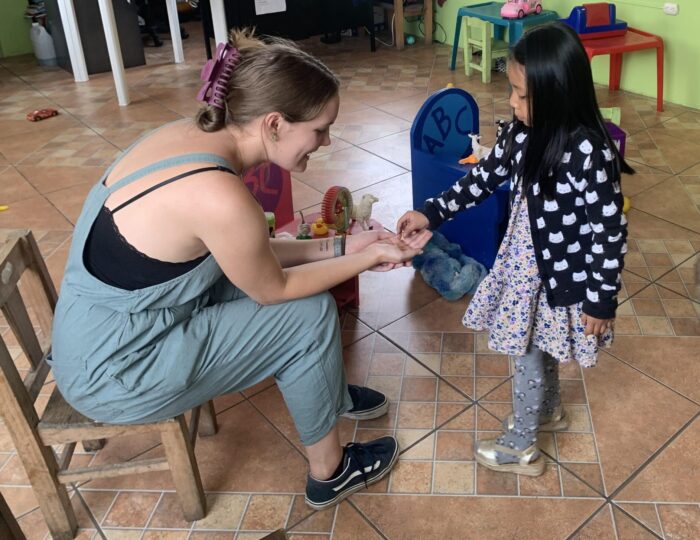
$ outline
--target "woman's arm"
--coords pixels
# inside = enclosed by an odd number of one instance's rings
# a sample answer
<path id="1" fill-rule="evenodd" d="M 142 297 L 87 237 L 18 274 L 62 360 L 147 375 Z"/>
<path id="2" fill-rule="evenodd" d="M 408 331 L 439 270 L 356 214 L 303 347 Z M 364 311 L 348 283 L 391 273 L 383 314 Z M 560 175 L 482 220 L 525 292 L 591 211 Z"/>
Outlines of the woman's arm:
<path id="1" fill-rule="evenodd" d="M 350 254 L 358 252 L 376 241 L 391 238 L 393 234 L 383 230 L 365 231 L 346 236 L 344 241 L 338 236 L 305 240 L 298 240 L 291 238 L 270 238 L 270 246 L 283 268 L 287 268 L 306 263 L 328 259 L 336 257 L 340 254 Z"/>
<path id="2" fill-rule="evenodd" d="M 272 248 L 263 212 L 243 184 L 230 182 L 213 185 L 209 189 L 218 191 L 202 197 L 204 208 L 195 224 L 197 236 L 205 243 L 231 282 L 253 299 L 262 304 L 278 303 L 317 294 L 349 279 L 366 270 L 385 263 L 396 264 L 409 260 L 419 252 L 430 237 L 429 233 L 410 242 L 403 242 L 397 237 L 377 241 L 358 251 L 342 257 L 327 258 L 284 269 Z M 314 255 L 311 243 L 310 254 Z M 309 241 L 298 241 L 302 244 Z"/>

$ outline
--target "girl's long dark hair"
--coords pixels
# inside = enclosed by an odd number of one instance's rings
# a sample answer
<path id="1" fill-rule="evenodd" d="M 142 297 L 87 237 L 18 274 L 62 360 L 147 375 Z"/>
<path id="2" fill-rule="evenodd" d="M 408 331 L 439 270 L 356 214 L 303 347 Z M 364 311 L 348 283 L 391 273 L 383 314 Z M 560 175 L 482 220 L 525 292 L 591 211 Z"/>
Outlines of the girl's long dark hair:
<path id="1" fill-rule="evenodd" d="M 510 59 L 524 66 L 526 75 L 530 126 L 525 153 L 523 178 L 526 186 L 539 180 L 542 192 L 547 199 L 554 198 L 556 178 L 551 174 L 558 168 L 570 137 L 581 130 L 589 137 L 605 142 L 615 155 L 616 177 L 621 171 L 632 175 L 634 171 L 621 157 L 606 128 L 597 103 L 590 65 L 581 41 L 573 29 L 562 23 L 557 22 L 531 28 L 511 51 Z"/>

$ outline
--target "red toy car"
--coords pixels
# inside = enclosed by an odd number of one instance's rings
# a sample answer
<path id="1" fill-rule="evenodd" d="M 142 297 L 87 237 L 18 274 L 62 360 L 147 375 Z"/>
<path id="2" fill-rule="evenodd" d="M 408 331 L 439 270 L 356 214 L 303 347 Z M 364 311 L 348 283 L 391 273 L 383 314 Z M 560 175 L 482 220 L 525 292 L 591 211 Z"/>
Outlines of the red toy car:
<path id="1" fill-rule="evenodd" d="M 58 115 L 58 111 L 54 109 L 50 108 L 41 109 L 35 110 L 27 114 L 27 120 L 35 122 Z"/>

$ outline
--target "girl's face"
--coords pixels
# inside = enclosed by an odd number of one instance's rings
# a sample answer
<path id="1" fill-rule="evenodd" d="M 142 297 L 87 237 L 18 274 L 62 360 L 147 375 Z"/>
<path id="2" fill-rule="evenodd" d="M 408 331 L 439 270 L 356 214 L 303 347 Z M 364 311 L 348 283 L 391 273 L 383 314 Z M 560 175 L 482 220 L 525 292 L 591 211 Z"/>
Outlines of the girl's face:
<path id="1" fill-rule="evenodd" d="M 529 117 L 529 97 L 527 94 L 527 88 L 526 75 L 524 66 L 513 60 L 510 60 L 507 66 L 507 74 L 511 88 L 509 103 L 513 109 L 516 117 L 526 125 L 530 126 Z"/>
<path id="2" fill-rule="evenodd" d="M 326 104 L 317 117 L 311 120 L 302 122 L 281 122 L 279 133 L 279 141 L 276 145 L 275 163 L 287 170 L 294 172 L 302 172 L 306 170 L 310 155 L 320 147 L 330 145 L 330 127 L 334 122 L 337 116 L 339 107 L 339 98 L 336 93 Z"/>

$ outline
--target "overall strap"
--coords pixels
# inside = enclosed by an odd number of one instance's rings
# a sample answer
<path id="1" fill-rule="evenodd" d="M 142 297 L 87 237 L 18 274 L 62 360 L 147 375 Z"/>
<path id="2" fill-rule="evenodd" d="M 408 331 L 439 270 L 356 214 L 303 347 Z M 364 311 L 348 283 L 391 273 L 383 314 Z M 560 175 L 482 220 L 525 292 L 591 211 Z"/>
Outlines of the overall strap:
<path id="1" fill-rule="evenodd" d="M 228 170 L 234 174 L 238 174 L 228 161 L 218 155 L 209 153 L 191 153 L 178 156 L 166 158 L 135 171 L 111 185 L 107 190 L 113 192 L 153 172 L 184 164 L 193 163 L 211 163 L 222 167 Z"/>
<path id="2" fill-rule="evenodd" d="M 218 165 L 219 166 L 213 166 L 200 168 L 188 171 L 163 181 L 151 187 L 136 195 L 114 208 L 111 212 L 113 214 L 135 201 L 141 198 L 155 190 L 185 177 L 204 172 L 213 171 L 217 170 L 230 173 L 231 174 L 237 174 L 229 168 Z"/>

